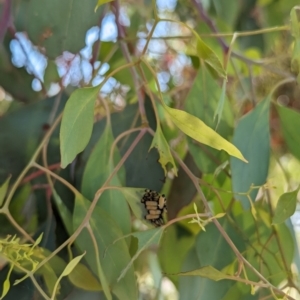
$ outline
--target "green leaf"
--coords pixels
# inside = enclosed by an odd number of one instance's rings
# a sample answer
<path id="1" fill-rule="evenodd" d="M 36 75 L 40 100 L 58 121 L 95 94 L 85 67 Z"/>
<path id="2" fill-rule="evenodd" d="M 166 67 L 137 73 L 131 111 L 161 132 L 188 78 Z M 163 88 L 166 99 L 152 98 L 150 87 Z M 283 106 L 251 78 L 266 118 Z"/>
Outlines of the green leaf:
<path id="1" fill-rule="evenodd" d="M 136 237 L 138 240 L 138 248 L 135 254 L 131 259 L 127 266 L 123 269 L 118 279 L 118 281 L 122 279 L 125 275 L 134 262 L 141 253 L 144 250 L 152 245 L 156 245 L 159 244 L 163 231 L 163 227 L 159 227 L 159 228 L 150 229 L 150 230 L 143 231 L 132 233 L 132 236 Z"/>
<path id="2" fill-rule="evenodd" d="M 232 144 L 226 140 L 216 132 L 199 119 L 192 115 L 191 115 L 184 111 L 175 109 L 169 107 L 164 104 L 164 108 L 170 115 L 175 125 L 186 134 L 194 139 L 199 142 L 207 145 L 218 150 L 224 150 L 229 154 L 236 157 L 245 162 L 248 162 L 243 156 L 241 152 Z"/>
<path id="3" fill-rule="evenodd" d="M 278 224 L 283 222 L 291 216 L 293 215 L 296 209 L 297 201 L 297 195 L 299 191 L 300 187 L 300 185 L 295 191 L 282 194 L 279 199 L 275 210 L 272 224 Z"/>
<path id="4" fill-rule="evenodd" d="M 17 31 L 25 31 L 28 35 L 30 40 L 36 45 L 43 48 L 49 58 L 54 59 L 65 51 L 77 54 L 85 45 L 85 39 L 87 30 L 94 26 L 98 25 L 100 16 L 102 12 L 102 8 L 95 13 L 94 11 L 95 5 L 95 1 L 86 1 L 84 6 L 81 0 L 50 0 L 31 0 L 27 1 L 14 1 L 14 5 L 13 9 L 14 19 Z"/>
<path id="5" fill-rule="evenodd" d="M 71 281 L 73 285 L 82 289 L 90 291 L 101 291 L 102 289 L 101 285 L 88 268 L 84 265 L 80 263 L 74 268 L 73 272 L 68 275 L 69 280 Z"/>
<path id="6" fill-rule="evenodd" d="M 2 206 L 6 195 L 10 180 L 11 176 L 9 176 L 6 180 L 0 187 L 0 207 Z"/>
<path id="7" fill-rule="evenodd" d="M 67 265 L 60 276 L 55 284 L 51 299 L 52 300 L 56 299 L 55 298 L 55 294 L 56 294 L 59 283 L 63 277 L 68 276 L 78 264 L 82 258 L 85 254 L 85 253 L 83 254 L 78 256 L 72 259 Z"/>
<path id="8" fill-rule="evenodd" d="M 49 89 L 51 84 L 51 83 L 55 83 L 55 82 L 59 81 L 60 77 L 58 73 L 58 71 L 57 66 L 55 62 L 51 60 L 48 60 L 47 66 L 45 70 L 44 79 L 44 83 L 46 87 L 46 89 Z"/>
<path id="9" fill-rule="evenodd" d="M 300 141 L 300 137 L 299 133 L 298 128 L 300 128 L 300 116 L 299 112 L 293 110 L 282 106 L 276 105 L 276 109 L 279 115 L 281 126 L 282 133 L 288 148 L 292 155 L 293 154 L 299 161 L 300 159 L 300 153 L 299 149 Z"/>
<path id="10" fill-rule="evenodd" d="M 142 220 L 146 222 L 144 218 L 147 213 L 146 209 L 145 209 L 144 205 L 141 205 L 141 199 L 144 193 L 145 193 L 145 189 L 136 188 L 132 188 L 122 187 L 120 190 L 126 199 L 126 200 L 130 207 L 135 217 Z"/>
<path id="11" fill-rule="evenodd" d="M 151 145 L 149 150 L 154 147 L 158 149 L 159 155 L 160 155 L 159 162 L 164 170 L 165 174 L 166 176 L 167 174 L 166 164 L 171 163 L 174 168 L 174 173 L 177 177 L 177 168 L 172 155 L 168 144 L 165 138 L 160 126 L 158 126 L 156 131 Z"/>
<path id="12" fill-rule="evenodd" d="M 201 120 L 208 126 L 215 130 L 216 126 L 216 123 L 213 116 L 218 112 L 218 120 L 220 117 L 220 123 L 216 130 L 223 138 L 228 139 L 232 137 L 234 119 L 233 116 L 232 109 L 226 95 L 215 78 L 211 74 L 208 69 L 207 66 L 203 65 L 196 76 L 185 102 L 185 109 L 187 112 L 192 114 Z M 221 163 L 228 159 L 227 154 L 211 148 L 202 144 L 196 143 L 193 139 L 188 139 L 189 150 L 191 153 L 199 169 L 204 173 L 213 173 L 219 165 L 218 162 Z M 220 97 L 224 96 L 224 106 L 221 113 L 220 108 Z"/>
<path id="13" fill-rule="evenodd" d="M 97 4 L 95 8 L 95 12 L 96 12 L 98 8 L 102 5 L 113 1 L 114 0 L 98 0 Z"/>
<path id="14" fill-rule="evenodd" d="M 6 278 L 4 282 L 3 283 L 2 293 L 0 297 L 1 300 L 6 296 L 10 288 L 10 279 L 11 273 L 13 269 L 13 265 L 11 265 Z"/>
<path id="15" fill-rule="evenodd" d="M 194 270 L 186 272 L 179 273 L 176 275 L 185 276 L 198 276 L 210 279 L 216 281 L 224 280 L 229 278 L 229 276 L 223 273 L 211 266 L 206 266 L 199 269 Z"/>
<path id="16" fill-rule="evenodd" d="M 94 106 L 99 92 L 99 86 L 86 88 L 78 89 L 73 92 L 66 104 L 63 115 L 60 131 L 61 168 L 64 168 L 74 160 L 77 154 L 84 150 L 91 136 L 93 125 Z"/>
<path id="17" fill-rule="evenodd" d="M 68 276 L 78 264 L 85 254 L 84 252 L 83 254 L 76 257 L 71 260 L 65 268 L 59 279 L 60 279 L 65 276 Z"/>
<path id="18" fill-rule="evenodd" d="M 176 276 L 180 271 L 183 261 L 188 252 L 191 248 L 194 243 L 194 238 L 195 236 L 181 226 L 170 226 L 164 233 L 161 240 L 160 245 L 158 252 L 159 261 L 163 272 L 168 274 L 168 278 L 172 280 L 176 286 L 179 280 L 178 276 Z M 174 251 L 174 245 L 176 245 L 176 251 Z M 171 275 L 175 273 L 176 275 Z"/>
<path id="19" fill-rule="evenodd" d="M 269 98 L 260 103 L 249 113 L 240 120 L 235 130 L 233 138 L 233 143 L 241 150 L 245 157 L 249 162 L 247 165 L 234 158 L 231 158 L 231 167 L 233 191 L 235 194 L 236 199 L 240 200 L 244 208 L 250 208 L 250 202 L 246 195 L 241 195 L 237 193 L 247 193 L 250 189 L 251 185 L 258 186 L 265 184 L 267 178 L 269 165 L 270 149 L 269 114 L 269 105 L 270 107 Z M 254 201 L 259 189 L 255 188 L 249 194 L 253 202 Z"/>
<path id="20" fill-rule="evenodd" d="M 203 42 L 203 41 L 198 34 L 196 35 L 197 39 L 197 45 L 196 47 L 198 56 L 202 59 L 210 66 L 221 76 L 225 78 L 226 78 L 226 72 L 223 67 L 218 57 L 217 56 L 209 46 Z"/>
<path id="21" fill-rule="evenodd" d="M 68 233 L 71 235 L 73 230 L 72 225 L 72 215 L 71 213 L 64 203 L 61 198 L 58 194 L 54 188 L 52 189 L 53 197 L 54 201 L 57 208 L 57 210 L 61 218 Z"/>
<path id="22" fill-rule="evenodd" d="M 81 233 L 76 240 L 76 244 L 82 251 L 86 251 L 86 254 L 85 258 L 93 273 L 98 275 L 104 292 L 107 298 L 111 300 L 109 286 L 113 293 L 119 298 L 123 300 L 128 300 L 137 299 L 137 291 L 136 280 L 132 266 L 123 278 L 117 282 L 117 279 L 122 271 L 130 261 L 130 257 L 128 248 L 126 242 L 122 240 L 115 244 L 112 243 L 124 235 L 113 219 L 101 208 L 96 206 L 89 221 L 89 224 L 95 238 L 98 252 L 94 251 L 96 250 L 89 233 L 85 228 Z M 82 221 L 85 216 L 90 205 L 90 202 L 80 195 L 77 195 L 75 203 L 73 218 L 73 224 L 75 230 Z M 105 251 L 109 246 L 109 250 L 105 257 L 103 257 Z M 100 261 L 100 267 L 97 262 L 98 258 Z M 96 260 L 95 256 L 99 256 Z"/>
<path id="23" fill-rule="evenodd" d="M 113 158 L 116 163 L 121 159 L 117 149 L 112 157 L 109 156 L 114 139 L 110 125 L 108 124 L 94 148 L 88 160 L 84 171 L 81 190 L 83 195 L 88 199 L 93 199 L 97 190 L 101 188 L 108 178 L 113 170 Z M 125 234 L 129 233 L 131 228 L 130 219 L 131 218 L 129 209 L 123 194 L 117 190 L 113 189 L 104 191 L 99 200 L 97 205 L 106 211 L 115 221 Z M 122 186 L 118 173 L 114 176 L 110 182 L 110 185 L 115 186 Z"/>
<path id="24" fill-rule="evenodd" d="M 218 127 L 219 124 L 221 119 L 224 106 L 224 104 L 226 96 L 226 80 L 223 81 L 221 96 L 220 94 L 220 96 L 217 108 L 214 115 L 214 121 L 217 116 L 217 123 L 216 127 Z"/>

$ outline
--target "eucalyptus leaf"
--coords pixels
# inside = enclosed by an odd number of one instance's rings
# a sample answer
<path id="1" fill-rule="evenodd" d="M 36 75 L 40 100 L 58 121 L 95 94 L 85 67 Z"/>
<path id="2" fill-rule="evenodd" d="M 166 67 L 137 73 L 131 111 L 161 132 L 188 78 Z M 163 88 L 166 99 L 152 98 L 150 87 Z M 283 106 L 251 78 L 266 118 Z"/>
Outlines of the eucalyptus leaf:
<path id="1" fill-rule="evenodd" d="M 73 92 L 66 104 L 64 111 L 60 129 L 60 140 L 61 162 L 62 169 L 64 168 L 74 160 L 77 154 L 83 151 L 90 139 L 93 127 L 94 106 L 99 92 L 99 86 L 86 88 L 78 89 Z"/>
<path id="2" fill-rule="evenodd" d="M 281 195 L 278 201 L 274 214 L 273 220 L 273 224 L 278 224 L 283 222 L 293 215 L 295 213 L 297 202 L 297 195 L 299 191 L 300 187 L 300 186 L 294 191 L 285 193 Z"/>

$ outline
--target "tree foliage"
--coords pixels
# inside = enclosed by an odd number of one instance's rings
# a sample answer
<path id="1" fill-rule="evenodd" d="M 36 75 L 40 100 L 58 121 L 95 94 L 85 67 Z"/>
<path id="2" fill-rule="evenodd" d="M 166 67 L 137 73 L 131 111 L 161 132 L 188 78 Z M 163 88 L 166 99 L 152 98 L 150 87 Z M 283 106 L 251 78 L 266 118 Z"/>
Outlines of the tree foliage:
<path id="1" fill-rule="evenodd" d="M 48 0 L 5 0 L 0 3 L 0 224 L 0 299 L 116 299 L 123 300 L 146 299 L 252 299 L 298 299 L 300 294 L 299 277 L 300 261 L 297 236 L 300 144 L 300 103 L 299 99 L 300 43 L 299 8 L 296 0 L 243 1 L 227 0 L 154 1 Z M 161 227 L 149 222 L 162 214 L 166 197 L 168 211 L 163 213 L 164 223 Z"/>

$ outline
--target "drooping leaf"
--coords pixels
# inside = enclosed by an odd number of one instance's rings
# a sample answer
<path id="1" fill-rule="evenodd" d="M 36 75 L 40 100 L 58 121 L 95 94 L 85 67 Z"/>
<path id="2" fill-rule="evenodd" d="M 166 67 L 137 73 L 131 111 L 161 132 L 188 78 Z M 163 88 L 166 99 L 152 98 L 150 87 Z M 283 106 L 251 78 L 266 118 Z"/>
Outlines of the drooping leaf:
<path id="1" fill-rule="evenodd" d="M 56 0 L 51 1 L 43 0 L 32 0 L 28 1 L 14 1 L 14 18 L 17 31 L 25 31 L 34 44 L 45 49 L 48 57 L 54 59 L 65 51 L 73 53 L 78 53 L 85 45 L 85 38 L 87 30 L 94 26 L 98 25 L 99 18 L 103 9 L 99 9 L 95 14 L 95 1 L 86 1 L 84 6 L 80 0 L 68 0 L 64 1 Z"/>
<path id="2" fill-rule="evenodd" d="M 90 138 L 92 132 L 93 124 L 94 107 L 97 96 L 99 92 L 99 86 L 94 87 L 84 88 L 75 90 L 70 97 L 65 107 L 61 124 L 60 133 L 61 166 L 63 169 L 74 160 L 77 154 L 84 150 Z"/>
<path id="3" fill-rule="evenodd" d="M 300 136 L 298 130 L 298 129 L 300 125 L 300 113 L 289 108 L 277 105 L 276 104 L 276 109 L 279 115 L 281 126 L 282 133 L 286 143 L 289 150 L 296 158 L 300 160 L 300 153 L 299 149 L 300 141 Z"/>
<path id="4" fill-rule="evenodd" d="M 198 276 L 210 279 L 216 281 L 224 280 L 225 279 L 229 279 L 229 276 L 223 273 L 211 266 L 206 266 L 199 269 L 197 269 L 190 271 L 178 273 L 177 275 L 184 276 Z"/>
<path id="5" fill-rule="evenodd" d="M 0 187 L 0 207 L 2 206 L 6 195 L 10 180 L 11 176 L 9 176 L 6 180 Z"/>
<path id="6" fill-rule="evenodd" d="M 246 193 L 250 191 L 251 185 L 258 186 L 263 185 L 266 181 L 268 173 L 270 152 L 269 114 L 269 98 L 260 103 L 249 113 L 240 120 L 234 132 L 233 142 L 242 152 L 249 163 L 245 164 L 234 158 L 230 158 L 231 166 L 233 191 L 234 191 L 236 199 L 240 200 L 244 208 L 250 208 L 250 202 L 246 195 L 241 195 L 237 193 Z M 253 202 L 259 190 L 255 187 L 249 194 Z"/>
<path id="7" fill-rule="evenodd" d="M 129 251 L 126 243 L 123 239 L 115 244 L 112 243 L 124 235 L 113 219 L 101 208 L 96 206 L 94 209 L 91 217 L 89 223 L 97 244 L 98 253 L 97 253 L 89 233 L 86 229 L 83 230 L 76 240 L 76 243 L 81 250 L 86 252 L 85 258 L 93 273 L 98 275 L 104 292 L 107 298 L 111 300 L 110 293 L 110 289 L 118 297 L 125 300 L 137 299 L 137 289 L 135 275 L 132 267 L 130 267 L 125 276 L 118 282 L 117 279 L 122 271 L 130 261 Z M 85 216 L 90 205 L 90 201 L 86 200 L 83 196 L 77 194 L 73 217 L 73 225 L 75 230 L 82 221 Z M 105 251 L 109 246 L 109 250 L 105 257 L 103 257 Z M 95 255 L 97 255 L 100 262 L 100 267 L 98 264 Z M 101 196 L 99 200 L 101 202 Z"/>
<path id="8" fill-rule="evenodd" d="M 244 162 L 248 162 L 243 156 L 239 149 L 232 144 L 226 140 L 216 132 L 205 124 L 204 122 L 192 115 L 191 115 L 184 111 L 176 109 L 171 108 L 165 105 L 164 106 L 165 110 L 169 113 L 175 125 L 186 134 L 194 139 L 199 142 L 207 145 L 218 150 L 224 150 L 229 154 L 238 158 Z"/>
<path id="9" fill-rule="evenodd" d="M 283 222 L 294 214 L 296 209 L 297 201 L 297 195 L 299 191 L 300 187 L 300 185 L 295 191 L 282 194 L 279 199 L 275 210 L 273 220 L 273 224 L 278 224 Z"/>
<path id="10" fill-rule="evenodd" d="M 233 113 L 227 98 L 217 81 L 211 74 L 206 66 L 203 65 L 196 76 L 191 89 L 185 101 L 185 109 L 188 113 L 192 114 L 204 122 L 208 126 L 217 131 L 223 138 L 227 139 L 231 138 L 233 130 Z M 223 162 L 228 159 L 227 154 L 198 143 L 191 139 L 188 139 L 189 149 L 197 166 L 204 173 L 213 173 L 218 166 Z M 218 127 L 214 119 L 216 112 L 218 112 L 218 116 L 220 116 L 220 123 Z M 221 100 L 224 95 L 224 100 L 222 112 L 218 109 Z"/>
<path id="11" fill-rule="evenodd" d="M 98 189 L 100 189 L 109 177 L 113 170 L 113 161 L 115 157 L 115 164 L 121 159 L 117 149 L 115 149 L 115 155 L 109 156 L 114 139 L 110 125 L 108 124 L 105 129 L 98 142 L 95 146 L 87 162 L 83 175 L 81 191 L 85 197 L 92 200 L 94 197 Z M 124 196 L 120 191 L 113 189 L 104 191 L 97 205 L 106 211 L 115 221 L 124 234 L 130 233 L 130 212 Z M 119 178 L 119 174 L 116 174 L 111 180 L 109 185 L 116 186 L 121 186 L 122 184 Z"/>
<path id="12" fill-rule="evenodd" d="M 166 166 L 169 162 L 173 167 L 174 169 L 174 173 L 177 177 L 177 168 L 172 155 L 168 144 L 164 136 L 160 126 L 158 126 L 154 136 L 153 139 L 152 143 L 149 150 L 154 147 L 158 150 L 160 157 L 159 162 L 164 170 L 165 174 L 165 176 L 167 175 L 167 171 Z"/>
<path id="13" fill-rule="evenodd" d="M 68 276 L 69 280 L 71 281 L 73 285 L 82 289 L 90 291 L 101 291 L 102 289 L 101 285 L 95 277 L 88 268 L 84 265 L 80 263 L 74 268 L 74 269 Z"/>

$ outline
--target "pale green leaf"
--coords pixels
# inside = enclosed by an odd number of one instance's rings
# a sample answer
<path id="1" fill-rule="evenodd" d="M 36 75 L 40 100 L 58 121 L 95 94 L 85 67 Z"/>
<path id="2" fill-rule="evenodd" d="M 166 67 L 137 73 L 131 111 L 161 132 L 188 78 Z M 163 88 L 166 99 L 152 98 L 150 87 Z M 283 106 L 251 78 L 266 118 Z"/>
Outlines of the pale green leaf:
<path id="1" fill-rule="evenodd" d="M 198 34 L 196 34 L 197 40 L 197 53 L 200 59 L 201 58 L 202 59 L 210 66 L 220 75 L 225 78 L 226 78 L 226 72 L 223 67 L 218 57 L 217 56 L 209 46 L 203 42 L 203 41 Z"/>
<path id="2" fill-rule="evenodd" d="M 113 1 L 114 0 L 98 0 L 97 4 L 95 8 L 95 12 L 96 12 L 98 8 L 102 5 Z"/>
<path id="3" fill-rule="evenodd" d="M 161 238 L 163 231 L 163 229 L 164 228 L 161 227 L 152 229 L 149 230 L 136 232 L 132 234 L 132 235 L 138 239 L 138 248 L 135 254 L 131 259 L 127 266 L 123 269 L 118 279 L 118 281 L 122 279 L 125 275 L 126 273 L 140 254 L 141 252 L 147 248 L 152 245 L 157 245 L 159 242 Z"/>
<path id="4" fill-rule="evenodd" d="M 82 289 L 90 291 L 101 291 L 102 289 L 101 285 L 89 269 L 84 265 L 80 263 L 74 268 L 74 270 L 68 276 L 69 280 L 71 281 L 73 285 Z"/>
<path id="5" fill-rule="evenodd" d="M 177 177 L 177 168 L 172 155 L 168 144 L 165 138 L 160 126 L 158 126 L 153 139 L 149 150 L 153 148 L 153 147 L 157 148 L 158 151 L 160 156 L 159 161 L 159 162 L 164 170 L 165 176 L 167 173 L 166 164 L 171 163 L 174 168 L 174 173 Z"/>
<path id="6" fill-rule="evenodd" d="M 281 195 L 278 201 L 274 214 L 273 220 L 273 224 L 278 224 L 283 222 L 291 216 L 293 215 L 296 209 L 297 201 L 297 195 L 299 191 L 300 187 L 300 186 L 294 191 L 285 193 Z"/>
<path id="7" fill-rule="evenodd" d="M 221 96 L 220 94 L 220 96 L 217 108 L 214 115 L 214 119 L 217 118 L 217 123 L 216 128 L 217 128 L 221 120 L 223 110 L 224 106 L 224 104 L 226 97 L 226 80 L 223 81 Z"/>
<path id="8" fill-rule="evenodd" d="M 5 198 L 9 184 L 11 176 L 9 176 L 6 180 L 0 187 L 0 208 L 3 204 L 3 202 Z"/>
<path id="9" fill-rule="evenodd" d="M 232 144 L 225 139 L 199 119 L 192 115 L 184 111 L 171 108 L 165 105 L 163 105 L 166 110 L 170 115 L 175 125 L 186 134 L 194 139 L 199 142 L 207 145 L 218 150 L 223 150 L 232 156 L 236 157 L 245 162 L 248 162 L 243 156 L 241 152 Z"/>
<path id="10" fill-rule="evenodd" d="M 61 275 L 61 277 L 64 276 L 68 276 L 78 264 L 82 258 L 85 254 L 85 253 L 83 254 L 78 256 L 72 259 L 68 264 Z"/>
<path id="11" fill-rule="evenodd" d="M 91 136 L 93 125 L 94 106 L 99 92 L 99 86 L 86 88 L 78 89 L 73 92 L 66 104 L 63 115 L 60 131 L 60 141 L 61 163 L 61 167 L 64 168 L 74 160 L 77 154 L 84 150 Z"/>
<path id="12" fill-rule="evenodd" d="M 9 271 L 5 280 L 3 283 L 3 287 L 2 292 L 0 299 L 1 300 L 6 296 L 10 288 L 10 276 L 13 269 L 13 265 L 11 265 Z"/>
<path id="13" fill-rule="evenodd" d="M 83 254 L 76 257 L 71 260 L 67 265 L 60 276 L 55 284 L 52 295 L 51 300 L 53 300 L 55 299 L 55 295 L 57 291 L 57 289 L 62 278 L 69 275 L 78 264 L 82 258 L 85 254 L 84 252 Z"/>
<path id="14" fill-rule="evenodd" d="M 228 279 L 229 276 L 223 273 L 211 266 L 206 266 L 199 269 L 194 270 L 186 272 L 178 273 L 178 275 L 183 276 L 198 276 L 210 279 L 216 281 L 225 280 L 223 279 Z"/>

